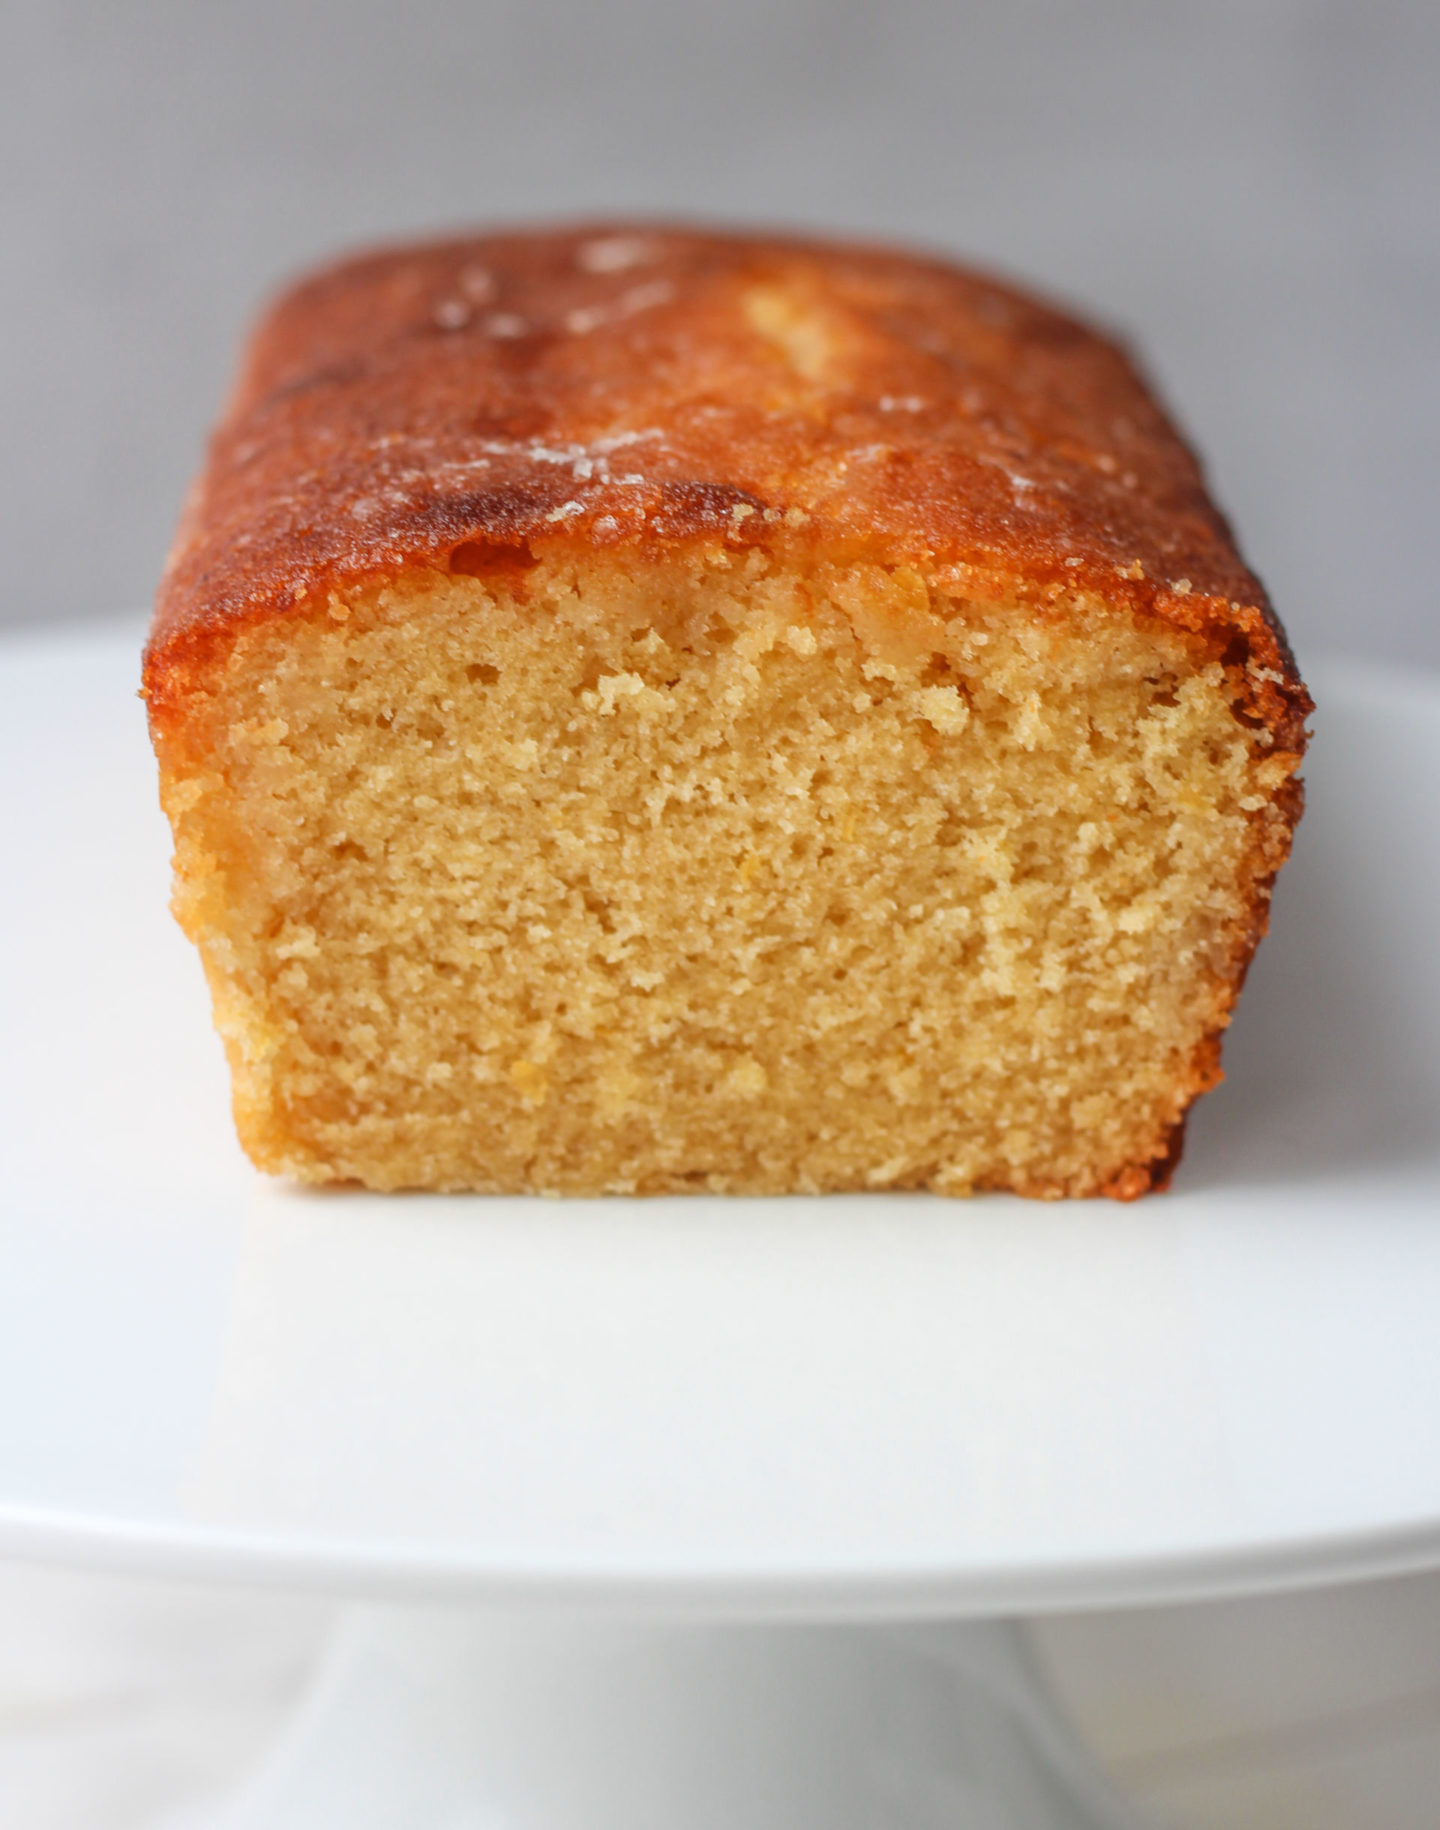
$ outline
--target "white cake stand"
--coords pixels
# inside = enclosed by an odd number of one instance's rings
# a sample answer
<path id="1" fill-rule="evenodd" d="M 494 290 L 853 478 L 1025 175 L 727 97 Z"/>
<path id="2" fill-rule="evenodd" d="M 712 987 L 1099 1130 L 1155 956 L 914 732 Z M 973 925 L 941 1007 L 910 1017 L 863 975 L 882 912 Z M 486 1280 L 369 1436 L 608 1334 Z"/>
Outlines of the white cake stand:
<path id="1" fill-rule="evenodd" d="M 1388 676 L 1324 669 L 1308 818 L 1226 1057 L 1232 1079 L 1201 1111 L 1175 1193 L 1131 1208 L 901 1197 L 576 1203 L 301 1195 L 256 1178 L 237 1153 L 198 966 L 165 914 L 167 851 L 135 687 L 137 629 L 0 645 L 4 1159 L 0 1174 L 0 1551 L 122 1569 L 331 1590 L 355 1601 L 318 1689 L 267 1770 L 218 1822 L 239 1830 L 895 1830 L 1056 1830 L 1125 1820 L 1072 1748 L 1003 1619 L 1030 1612 L 1270 1587 L 1440 1564 L 1440 692 Z"/>

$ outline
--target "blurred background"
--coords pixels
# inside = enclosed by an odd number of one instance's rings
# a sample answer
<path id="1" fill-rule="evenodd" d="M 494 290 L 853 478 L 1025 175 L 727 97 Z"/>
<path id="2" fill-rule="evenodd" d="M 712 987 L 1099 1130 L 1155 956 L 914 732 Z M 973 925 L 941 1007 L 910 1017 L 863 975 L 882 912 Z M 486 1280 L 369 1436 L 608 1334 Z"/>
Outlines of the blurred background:
<path id="1" fill-rule="evenodd" d="M 1215 487 L 1305 656 L 1322 650 L 1440 669 L 1432 548 L 1440 504 L 1440 12 L 1435 0 L 1046 0 L 730 0 L 722 7 L 675 0 L 246 0 L 5 0 L 0 10 L 0 489 L 6 552 L 0 623 L 131 614 L 148 599 L 246 322 L 263 296 L 293 270 L 348 244 L 472 223 L 595 212 L 684 213 L 928 242 L 1052 291 L 1130 334 L 1208 462 Z M 1040 1623 L 1036 1642 L 1072 1715 L 1117 1780 L 1158 1825 L 1277 1830 L 1434 1830 L 1440 1809 L 1440 1581 L 1427 1577 L 1321 1595 Z M 138 1829 L 226 1784 L 267 1740 L 324 1638 L 324 1608 L 0 1568 L 0 1820 L 33 1830 Z"/>
<path id="2" fill-rule="evenodd" d="M 1321 647 L 1440 667 L 1429 550 L 1440 472 L 1440 7 L 1432 0 L 991 0 L 730 0 L 723 6 L 663 0 L 262 0 L 6 0 L 0 66 L 0 177 L 7 258 L 0 267 L 0 488 L 8 547 L 0 618 L 14 622 L 115 613 L 147 602 L 246 321 L 263 295 L 293 270 L 346 244 L 476 222 L 599 211 L 680 212 L 926 241 L 1047 288 L 1130 333 L 1208 461 L 1217 490 L 1304 653 Z"/>

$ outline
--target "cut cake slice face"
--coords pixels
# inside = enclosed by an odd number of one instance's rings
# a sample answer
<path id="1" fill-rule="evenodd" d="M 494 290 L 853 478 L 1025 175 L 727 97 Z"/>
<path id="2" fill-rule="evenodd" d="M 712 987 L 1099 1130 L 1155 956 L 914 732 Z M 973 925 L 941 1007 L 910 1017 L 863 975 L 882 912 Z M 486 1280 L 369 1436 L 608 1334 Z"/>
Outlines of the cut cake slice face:
<path id="1" fill-rule="evenodd" d="M 1168 1179 L 1190 1102 L 1218 1078 L 1219 1046 L 1296 820 L 1307 700 L 1279 628 L 1178 439 L 1116 347 L 1044 306 L 943 263 L 882 251 L 626 226 L 489 237 L 362 257 L 292 290 L 262 325 L 175 546 L 146 660 L 146 696 L 176 848 L 176 912 L 202 953 L 231 1067 L 241 1140 L 259 1166 L 309 1182 L 567 1193 L 912 1188 L 1133 1196 Z"/>

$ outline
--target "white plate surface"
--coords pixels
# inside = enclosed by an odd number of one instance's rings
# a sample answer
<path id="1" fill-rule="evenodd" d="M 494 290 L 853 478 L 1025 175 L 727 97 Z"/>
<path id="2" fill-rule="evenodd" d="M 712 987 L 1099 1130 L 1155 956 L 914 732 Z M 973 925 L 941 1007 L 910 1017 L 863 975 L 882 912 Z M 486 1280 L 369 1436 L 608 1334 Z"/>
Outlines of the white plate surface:
<path id="1" fill-rule="evenodd" d="M 427 1593 L 751 1614 L 985 1612 L 1155 1598 L 1440 1563 L 1440 690 L 1340 665 L 1320 671 L 1309 811 L 1227 1051 L 1228 1083 L 1199 1112 L 1175 1192 L 1132 1207 L 910 1197 L 573 1203 L 298 1194 L 255 1176 L 237 1150 L 198 964 L 166 914 L 168 852 L 135 685 L 137 625 L 0 644 L 0 1022 L 0 1549 L 39 1556 L 398 1595 Z"/>

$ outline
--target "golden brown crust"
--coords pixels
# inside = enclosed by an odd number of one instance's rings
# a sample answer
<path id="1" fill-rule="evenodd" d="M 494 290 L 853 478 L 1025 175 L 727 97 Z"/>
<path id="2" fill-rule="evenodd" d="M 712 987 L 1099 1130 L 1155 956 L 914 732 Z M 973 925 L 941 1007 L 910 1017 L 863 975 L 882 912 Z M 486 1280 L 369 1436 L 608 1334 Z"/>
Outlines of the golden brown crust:
<path id="1" fill-rule="evenodd" d="M 507 232 L 369 253 L 324 269 L 284 294 L 261 323 L 178 536 L 159 596 L 145 679 L 153 712 L 247 621 L 286 613 L 332 587 L 487 549 L 549 544 L 809 543 L 941 571 L 1042 602 L 1083 590 L 1194 632 L 1249 670 L 1252 715 L 1294 745 L 1309 708 L 1278 622 L 1206 492 L 1199 468 L 1120 346 L 1052 307 L 945 261 L 877 248 L 639 224 L 594 224 L 536 232 Z"/>

